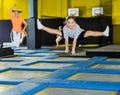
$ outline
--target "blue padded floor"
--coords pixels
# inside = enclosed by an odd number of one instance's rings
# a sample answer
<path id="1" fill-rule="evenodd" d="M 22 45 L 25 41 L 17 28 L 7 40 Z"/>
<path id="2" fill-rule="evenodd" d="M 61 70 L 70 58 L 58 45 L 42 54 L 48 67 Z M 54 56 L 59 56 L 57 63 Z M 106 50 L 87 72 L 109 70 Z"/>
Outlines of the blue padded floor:
<path id="1" fill-rule="evenodd" d="M 65 52 L 62 50 L 57 50 L 45 49 L 43 48 L 39 50 L 29 50 L 21 48 L 14 51 L 16 56 L 7 58 L 1 58 L 0 61 L 0 95 L 116 95 L 117 93 L 120 89 L 120 60 L 119 58 L 115 59 L 109 58 L 105 56 L 95 56 L 90 58 L 60 57 L 59 58 L 59 54 Z"/>

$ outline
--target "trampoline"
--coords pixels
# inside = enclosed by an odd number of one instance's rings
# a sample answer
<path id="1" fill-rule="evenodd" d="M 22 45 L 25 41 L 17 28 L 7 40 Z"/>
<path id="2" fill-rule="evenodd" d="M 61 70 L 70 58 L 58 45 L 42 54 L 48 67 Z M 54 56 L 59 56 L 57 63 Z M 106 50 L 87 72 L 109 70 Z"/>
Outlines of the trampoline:
<path id="1" fill-rule="evenodd" d="M 22 81 L 25 80 L 36 77 L 37 78 L 38 77 L 40 77 L 38 78 L 43 77 L 51 73 L 52 72 L 44 71 L 37 71 L 23 70 L 10 70 L 0 73 L 0 80 L 18 80 Z"/>
<path id="2" fill-rule="evenodd" d="M 113 59 L 111 59 L 105 56 L 95 56 L 90 58 L 76 57 L 59 57 L 59 53 L 53 50 L 47 49 L 36 50 L 32 50 L 25 52 L 24 50 L 20 49 L 21 50 L 16 50 L 16 56 L 9 58 L 3 58 L 0 62 L 1 67 L 0 68 L 0 82 L 4 84 L 0 85 L 1 89 L 0 91 L 0 95 L 57 95 L 94 95 L 116 95 L 120 89 L 120 69 L 119 71 L 120 65 L 120 60 L 118 59 L 117 61 Z"/>
<path id="3" fill-rule="evenodd" d="M 8 66 L 20 64 L 17 62 L 0 62 L 0 66 Z"/>
<path id="4" fill-rule="evenodd" d="M 62 64 L 58 63 L 59 64 L 55 63 L 47 63 L 41 62 L 43 63 L 38 63 L 31 65 L 28 66 L 33 67 L 46 68 L 56 68 L 56 69 L 61 67 L 72 66 L 74 64 L 66 64 L 60 63 Z"/>
<path id="5" fill-rule="evenodd" d="M 78 89 L 64 88 L 48 88 L 44 90 L 33 95 L 116 95 L 117 92 L 113 91 L 106 91 L 92 90 Z"/>
<path id="6" fill-rule="evenodd" d="M 56 60 L 88 60 L 90 58 L 82 58 L 78 57 L 80 58 L 70 57 L 60 57 L 55 59 Z"/>
<path id="7" fill-rule="evenodd" d="M 95 68 L 93 67 L 98 68 L 111 69 L 120 69 L 120 65 L 112 65 L 108 64 L 110 65 L 104 64 L 98 64 L 92 67 Z"/>
<path id="8" fill-rule="evenodd" d="M 14 85 L 6 84 L 0 84 L 0 92 L 6 91 L 6 90 L 11 88 L 15 86 Z"/>
<path id="9" fill-rule="evenodd" d="M 106 74 L 102 73 L 104 74 L 92 73 L 78 73 L 74 75 L 67 79 L 72 80 L 79 80 L 92 81 L 99 81 L 112 82 L 120 82 L 119 78 L 120 80 L 120 75 L 118 74 Z"/>

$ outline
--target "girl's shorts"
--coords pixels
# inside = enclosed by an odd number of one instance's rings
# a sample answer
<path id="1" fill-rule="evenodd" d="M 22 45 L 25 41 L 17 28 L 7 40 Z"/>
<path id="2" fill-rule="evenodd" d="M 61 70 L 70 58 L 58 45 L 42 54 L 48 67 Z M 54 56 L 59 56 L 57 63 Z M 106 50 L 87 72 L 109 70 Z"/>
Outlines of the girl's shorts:
<path id="1" fill-rule="evenodd" d="M 85 36 L 86 31 L 84 31 L 79 35 L 78 40 L 80 40 L 84 39 L 84 34 Z"/>

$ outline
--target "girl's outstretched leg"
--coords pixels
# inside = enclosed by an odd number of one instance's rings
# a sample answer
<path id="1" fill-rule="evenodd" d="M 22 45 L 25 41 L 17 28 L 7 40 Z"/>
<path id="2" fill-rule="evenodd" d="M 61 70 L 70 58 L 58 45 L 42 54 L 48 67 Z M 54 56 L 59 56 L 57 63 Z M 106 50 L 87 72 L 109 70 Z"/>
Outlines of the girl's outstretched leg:
<path id="1" fill-rule="evenodd" d="M 109 30 L 110 30 L 108 25 L 103 33 L 104 36 L 108 37 L 109 35 Z"/>
<path id="2" fill-rule="evenodd" d="M 62 34 L 60 30 L 59 29 L 55 29 L 47 27 L 41 24 L 42 23 L 38 20 L 40 19 L 37 19 L 37 26 L 39 30 L 41 29 L 51 34 L 59 35 L 62 36 Z"/>
<path id="3" fill-rule="evenodd" d="M 39 30 L 42 29 L 43 26 L 39 20 L 38 18 L 37 21 L 37 27 Z"/>

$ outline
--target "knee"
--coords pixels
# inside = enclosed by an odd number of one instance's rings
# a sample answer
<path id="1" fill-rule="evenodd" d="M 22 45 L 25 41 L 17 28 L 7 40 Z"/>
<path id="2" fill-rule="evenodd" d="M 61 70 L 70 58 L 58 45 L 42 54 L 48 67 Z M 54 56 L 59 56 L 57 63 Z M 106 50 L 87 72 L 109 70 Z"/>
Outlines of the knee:
<path id="1" fill-rule="evenodd" d="M 91 35 L 91 31 L 89 30 L 88 29 L 84 35 L 84 37 L 87 37 Z"/>
<path id="2" fill-rule="evenodd" d="M 59 36 L 56 38 L 56 42 L 60 42 L 62 38 L 63 37 Z"/>

